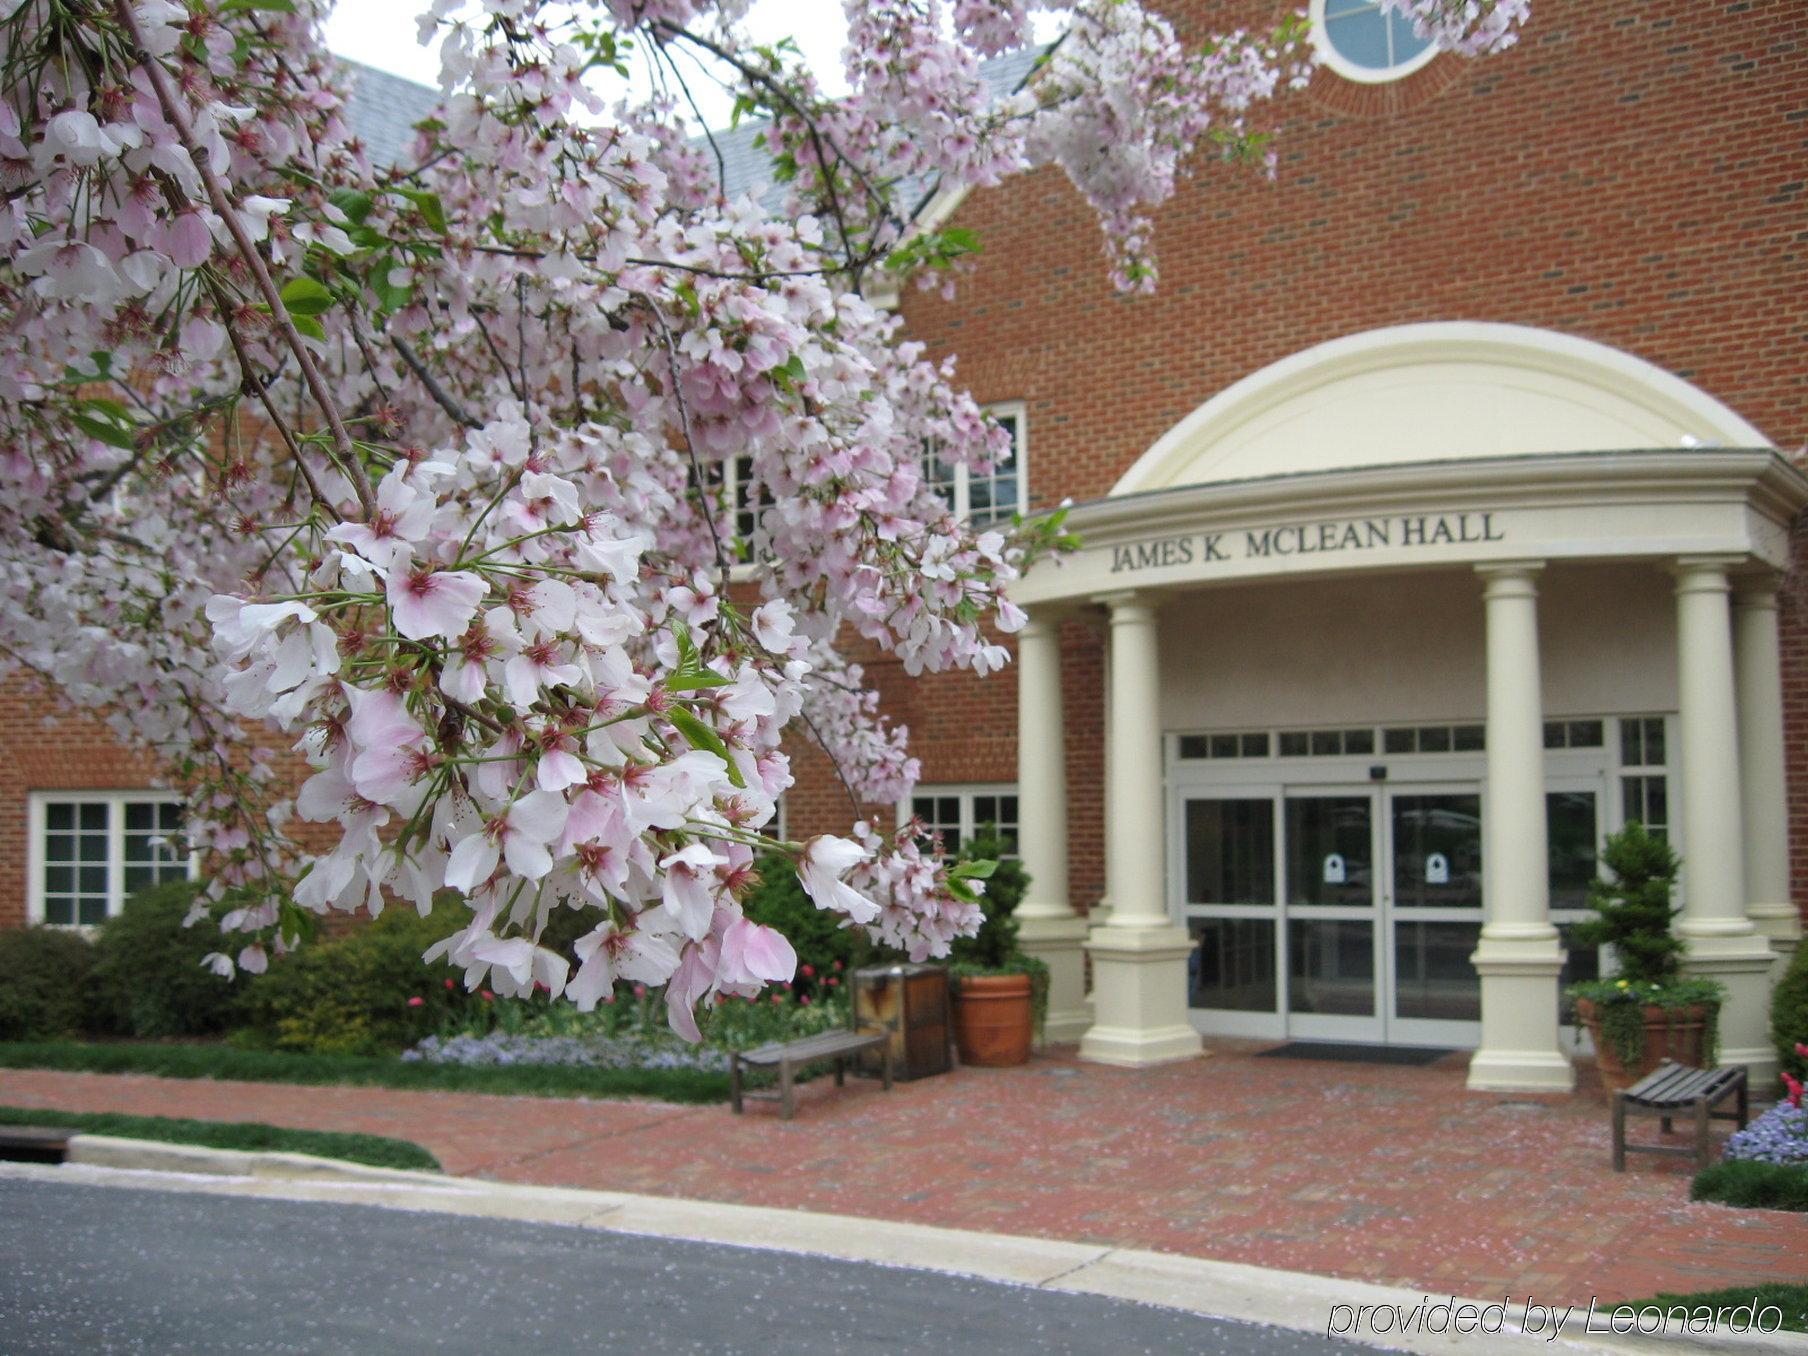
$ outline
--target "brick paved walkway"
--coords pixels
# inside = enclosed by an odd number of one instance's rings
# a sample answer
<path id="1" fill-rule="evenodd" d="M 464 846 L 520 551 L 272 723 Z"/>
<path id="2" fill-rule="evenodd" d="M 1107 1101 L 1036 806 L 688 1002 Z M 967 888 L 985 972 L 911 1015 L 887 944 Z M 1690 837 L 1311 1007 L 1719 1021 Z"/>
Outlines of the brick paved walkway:
<path id="1" fill-rule="evenodd" d="M 454 1174 L 805 1209 L 1144 1248 L 1484 1297 L 1506 1292 L 1568 1302 L 1808 1277 L 1808 1224 L 1801 1216 L 1690 1204 L 1683 1161 L 1638 1159 L 1624 1176 L 1610 1172 L 1607 1107 L 1597 1091 L 1566 1098 L 1467 1095 L 1460 1056 L 1423 1069 L 1251 1058 L 1253 1047 L 1220 1043 L 1216 1058 L 1148 1071 L 1117 1071 L 1054 1055 L 1014 1070 L 964 1070 L 883 1092 L 859 1079 L 838 1097 L 830 1079 L 803 1088 L 798 1119 L 786 1125 L 763 1103 L 737 1119 L 725 1107 L 202 1082 L 0 1069 L 0 1104 L 247 1120 L 406 1137 L 428 1146 Z"/>

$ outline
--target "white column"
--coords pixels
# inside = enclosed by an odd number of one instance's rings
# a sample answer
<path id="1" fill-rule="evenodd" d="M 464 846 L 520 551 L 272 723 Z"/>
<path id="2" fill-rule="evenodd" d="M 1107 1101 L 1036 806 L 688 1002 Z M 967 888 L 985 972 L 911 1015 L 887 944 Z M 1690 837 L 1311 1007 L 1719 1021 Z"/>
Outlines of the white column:
<path id="1" fill-rule="evenodd" d="M 1068 877 L 1067 793 L 1059 618 L 1033 615 L 1017 635 L 1019 853 L 1029 877 L 1028 895 L 1016 912 L 1022 949 L 1049 965 L 1050 987 L 1043 1035 L 1046 1042 L 1077 1042 L 1092 1023 L 1086 1002 L 1083 945 L 1088 926 L 1071 907 Z"/>
<path id="2" fill-rule="evenodd" d="M 1110 610 L 1110 659 L 1106 845 L 1108 882 L 1113 908 L 1109 924 L 1091 929 L 1086 947 L 1094 965 L 1093 1024 L 1081 1041 L 1082 1058 L 1135 1068 L 1200 1055 L 1203 1045 L 1187 1019 L 1186 966 L 1192 946 L 1187 930 L 1170 922 L 1166 899 L 1165 796 L 1159 702 L 1157 618 L 1148 598 L 1125 592 L 1098 599 Z"/>
<path id="3" fill-rule="evenodd" d="M 1486 918 L 1473 960 L 1481 981 L 1482 1039 L 1469 1068 L 1468 1087 L 1478 1090 L 1570 1091 L 1575 1071 L 1560 1047 L 1558 978 L 1565 958 L 1557 931 L 1550 921 L 1542 708 L 1535 583 L 1542 562 L 1514 562 L 1477 568 L 1485 583 L 1487 689 L 1484 878 Z"/>
<path id="4" fill-rule="evenodd" d="M 1767 576 L 1739 582 L 1734 595 L 1733 621 L 1742 806 L 1744 818 L 1744 872 L 1747 916 L 1777 954 L 1771 982 L 1781 977 L 1802 938 L 1801 919 L 1790 893 L 1786 778 L 1776 578 Z"/>
<path id="5" fill-rule="evenodd" d="M 1689 972 L 1718 980 L 1729 992 L 1719 1018 L 1721 1063 L 1747 1065 L 1755 1086 L 1768 1086 L 1775 1076 L 1776 1060 L 1768 1038 L 1769 976 L 1775 959 L 1768 940 L 1746 915 L 1745 862 L 1735 671 L 1730 610 L 1729 557 L 1680 558 L 1674 567 L 1678 613 L 1678 684 L 1681 737 L 1681 841 L 1683 910 L 1675 929 L 1687 944 L 1685 967 Z"/>

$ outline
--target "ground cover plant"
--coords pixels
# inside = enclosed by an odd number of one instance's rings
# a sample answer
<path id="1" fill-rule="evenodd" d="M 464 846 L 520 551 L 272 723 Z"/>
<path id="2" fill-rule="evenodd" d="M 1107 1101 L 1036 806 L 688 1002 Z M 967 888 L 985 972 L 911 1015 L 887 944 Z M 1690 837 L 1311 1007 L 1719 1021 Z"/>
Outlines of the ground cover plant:
<path id="1" fill-rule="evenodd" d="M 380 1167 L 439 1172 L 438 1158 L 413 1142 L 367 1134 L 302 1130 L 251 1122 L 228 1122 L 0 1106 L 0 1125 L 27 1125 L 69 1129 L 84 1133 L 244 1151 L 298 1153 Z"/>
<path id="2" fill-rule="evenodd" d="M 49 1069 L 73 1072 L 142 1074 L 161 1077 L 455 1091 L 531 1097 L 644 1097 L 682 1103 L 726 1101 L 729 1089 L 726 1075 L 692 1069 L 597 1069 L 540 1065 L 491 1067 L 404 1061 L 394 1056 L 306 1054 L 244 1050 L 218 1044 L 162 1043 L 0 1042 L 0 1067 Z"/>

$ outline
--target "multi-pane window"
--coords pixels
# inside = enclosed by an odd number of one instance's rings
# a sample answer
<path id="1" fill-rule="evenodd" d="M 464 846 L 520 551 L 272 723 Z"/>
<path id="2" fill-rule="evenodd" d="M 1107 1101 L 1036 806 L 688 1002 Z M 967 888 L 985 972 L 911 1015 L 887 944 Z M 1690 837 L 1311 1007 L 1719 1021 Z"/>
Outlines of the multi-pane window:
<path id="1" fill-rule="evenodd" d="M 978 527 L 1006 523 L 1027 508 L 1025 415 L 1020 404 L 989 409 L 987 415 L 1008 432 L 1011 450 L 1009 456 L 999 459 L 990 472 L 982 473 L 943 460 L 932 447 L 926 451 L 923 474 L 924 486 L 946 502 L 951 512 Z"/>
<path id="2" fill-rule="evenodd" d="M 154 792 L 42 794 L 33 796 L 31 911 L 34 921 L 64 926 L 97 924 L 118 911 L 127 897 L 149 886 L 190 875 L 190 862 L 180 843 L 183 809 L 180 802 Z"/>
<path id="3" fill-rule="evenodd" d="M 1178 741 L 1178 756 L 1186 760 L 1249 758 L 1266 758 L 1270 751 L 1270 737 L 1266 731 L 1204 735 L 1181 735 Z"/>
<path id="4" fill-rule="evenodd" d="M 1388 753 L 1415 753 L 1479 752 L 1485 748 L 1485 727 L 1480 724 L 1440 725 L 1393 727 L 1383 730 L 1384 751 Z"/>
<path id="5" fill-rule="evenodd" d="M 732 540 L 723 543 L 736 561 L 745 562 L 754 559 L 754 542 L 764 512 L 774 502 L 765 484 L 755 479 L 751 456 L 739 456 L 720 462 L 707 463 L 703 468 L 702 492 L 717 510 L 719 524 L 724 522 Z"/>
<path id="6" fill-rule="evenodd" d="M 1635 717 L 1620 719 L 1621 785 L 1623 818 L 1628 821 L 1636 819 L 1655 835 L 1668 836 L 1669 816 L 1665 723 L 1663 717 Z"/>
<path id="7" fill-rule="evenodd" d="M 1018 853 L 1018 798 L 1014 788 L 1002 786 L 964 788 L 919 788 L 904 808 L 904 816 L 921 820 L 927 834 L 940 837 L 944 849 L 952 854 L 990 825 L 1001 839 L 1001 856 L 1014 859 Z"/>
<path id="8" fill-rule="evenodd" d="M 1293 731 L 1282 731 L 1279 735 L 1279 752 L 1282 757 L 1359 755 L 1371 754 L 1374 749 L 1374 732 L 1372 728 Z"/>

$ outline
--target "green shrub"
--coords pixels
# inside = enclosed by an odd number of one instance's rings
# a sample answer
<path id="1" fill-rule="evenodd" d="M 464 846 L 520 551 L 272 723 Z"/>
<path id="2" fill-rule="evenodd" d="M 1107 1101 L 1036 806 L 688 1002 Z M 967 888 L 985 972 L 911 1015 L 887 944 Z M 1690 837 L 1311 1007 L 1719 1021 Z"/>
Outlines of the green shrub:
<path id="1" fill-rule="evenodd" d="M 951 945 L 950 964 L 975 972 L 1022 973 L 1008 968 L 1018 955 L 1018 923 L 1013 915 L 1027 892 L 1029 878 L 1020 860 L 1001 856 L 1006 845 L 989 826 L 984 826 L 972 841 L 962 845 L 958 858 L 964 861 L 995 861 L 995 867 L 979 901 L 985 920 L 975 937 L 956 939 Z"/>
<path id="2" fill-rule="evenodd" d="M 1597 916 L 1573 925 L 1572 936 L 1581 946 L 1611 946 L 1618 970 L 1612 978 L 1636 985 L 1663 984 L 1675 979 L 1685 944 L 1671 933 L 1672 918 L 1679 909 L 1671 903 L 1681 862 L 1665 839 L 1647 831 L 1636 819 L 1605 839 L 1599 859 L 1606 871 L 1589 884 L 1588 904 Z"/>
<path id="3" fill-rule="evenodd" d="M 95 961 L 93 946 L 83 934 L 56 928 L 39 927 L 0 933 L 0 1040 L 35 1040 L 52 1039 L 77 1034 L 85 1025 L 89 980 Z"/>
<path id="4" fill-rule="evenodd" d="M 1732 1207 L 1808 1212 L 1808 1166 L 1743 1160 L 1727 1160 L 1710 1166 L 1695 1176 L 1691 1190 L 1692 1200 L 1718 1202 Z"/>
<path id="5" fill-rule="evenodd" d="M 184 929 L 182 923 L 200 888 L 195 882 L 179 881 L 152 887 L 127 900 L 122 912 L 103 923 L 96 938 L 90 1009 L 93 1028 L 100 1033 L 152 1038 L 215 1034 L 227 1026 L 236 996 L 246 986 L 244 977 L 224 981 L 201 964 L 206 953 L 234 949 L 210 918 Z M 211 912 L 216 919 L 222 909 L 217 905 Z"/>
<path id="6" fill-rule="evenodd" d="M 1808 943 L 1797 947 L 1789 968 L 1773 992 L 1770 1009 L 1772 1034 L 1782 1069 L 1800 1080 L 1808 1081 L 1808 1058 L 1797 1052 L 1797 1045 L 1808 1044 Z"/>
<path id="7" fill-rule="evenodd" d="M 423 919 L 411 907 L 390 907 L 378 918 L 341 937 L 311 944 L 272 962 L 269 971 L 244 989 L 235 1006 L 234 1042 L 250 1048 L 346 1055 L 376 1054 L 409 1044 L 459 1018 L 482 997 L 467 994 L 455 971 L 421 960 L 423 951 L 461 926 L 470 915 L 463 905 L 448 902 Z"/>
<path id="8" fill-rule="evenodd" d="M 963 976 L 1023 974 L 1030 976 L 1034 1028 L 1040 1037 L 1047 1010 L 1049 973 L 1046 963 L 1021 951 L 1018 941 L 1019 924 L 1014 915 L 1027 892 L 1030 877 L 1020 860 L 1002 855 L 1007 846 L 990 825 L 982 827 L 974 839 L 962 846 L 959 856 L 962 861 L 992 861 L 996 863 L 979 901 L 985 919 L 975 937 L 955 939 L 951 947 L 949 970 L 956 987 Z"/>

